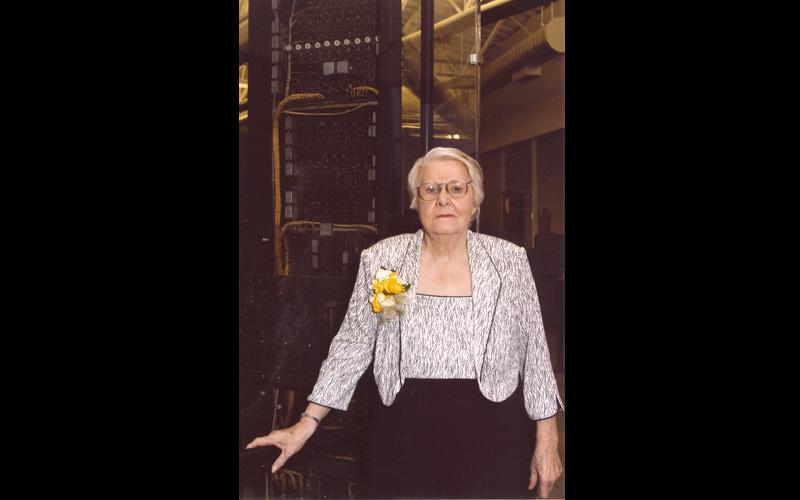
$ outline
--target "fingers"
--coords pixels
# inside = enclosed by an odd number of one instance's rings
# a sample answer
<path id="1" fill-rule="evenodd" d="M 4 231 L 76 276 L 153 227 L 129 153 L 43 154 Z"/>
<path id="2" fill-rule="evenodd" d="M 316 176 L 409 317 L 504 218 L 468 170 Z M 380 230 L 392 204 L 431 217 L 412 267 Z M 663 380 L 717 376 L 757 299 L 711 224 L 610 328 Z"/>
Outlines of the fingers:
<path id="1" fill-rule="evenodd" d="M 290 458 L 291 454 L 284 449 L 280 455 L 272 465 L 271 472 L 274 473 L 280 469 L 286 462 Z"/>
<path id="2" fill-rule="evenodd" d="M 285 439 L 288 435 L 280 431 L 274 431 L 266 436 L 257 437 L 254 440 L 247 444 L 246 449 L 249 449 L 260 446 L 265 446 L 274 445 L 282 450 L 279 456 L 272 465 L 271 472 L 274 473 L 280 469 L 296 451 L 296 447 L 286 442 Z"/>
<path id="3" fill-rule="evenodd" d="M 249 443 L 246 445 L 246 449 L 250 449 L 256 447 L 265 445 L 264 440 L 266 436 L 262 436 L 254 439 Z"/>
<path id="4" fill-rule="evenodd" d="M 554 481 L 546 481 L 542 480 L 541 482 L 540 480 L 539 492 L 540 496 L 544 498 L 547 498 L 554 484 Z"/>
<path id="5" fill-rule="evenodd" d="M 277 444 L 279 437 L 274 431 L 268 435 L 255 438 L 254 440 L 247 444 L 246 449 L 250 449 L 255 447 L 273 445 Z"/>
<path id="6" fill-rule="evenodd" d="M 538 470 L 533 464 L 531 468 L 529 487 L 529 490 L 532 490 L 538 486 L 538 495 L 542 498 L 548 498 L 557 480 L 561 474 L 561 469 L 560 464 L 557 468 L 553 469 Z"/>
<path id="7" fill-rule="evenodd" d="M 529 482 L 529 490 L 533 490 L 536 486 L 538 481 L 538 475 L 536 470 L 532 466 L 531 470 Z"/>

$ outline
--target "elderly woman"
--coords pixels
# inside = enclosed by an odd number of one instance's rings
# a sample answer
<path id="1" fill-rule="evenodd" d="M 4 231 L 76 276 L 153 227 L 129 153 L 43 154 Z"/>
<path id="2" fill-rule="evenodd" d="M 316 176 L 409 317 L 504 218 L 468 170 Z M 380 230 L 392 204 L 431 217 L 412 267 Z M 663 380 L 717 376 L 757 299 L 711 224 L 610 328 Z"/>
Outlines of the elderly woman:
<path id="1" fill-rule="evenodd" d="M 468 230 L 484 198 L 482 170 L 476 161 L 457 149 L 437 147 L 415 162 L 407 180 L 413 208 L 418 211 L 422 227 L 417 233 L 388 237 L 362 252 L 358 274 L 346 317 L 333 341 L 305 411 L 294 426 L 254 439 L 247 447 L 274 445 L 283 450 L 271 469 L 276 472 L 310 437 L 331 408 L 346 410 L 360 376 L 374 359 L 374 374 L 380 397 L 373 420 L 372 497 L 489 498 L 527 497 L 538 484 L 539 494 L 545 498 L 563 469 L 557 451 L 558 437 L 555 416 L 561 403 L 549 357 L 535 286 L 525 250 L 507 241 Z"/>

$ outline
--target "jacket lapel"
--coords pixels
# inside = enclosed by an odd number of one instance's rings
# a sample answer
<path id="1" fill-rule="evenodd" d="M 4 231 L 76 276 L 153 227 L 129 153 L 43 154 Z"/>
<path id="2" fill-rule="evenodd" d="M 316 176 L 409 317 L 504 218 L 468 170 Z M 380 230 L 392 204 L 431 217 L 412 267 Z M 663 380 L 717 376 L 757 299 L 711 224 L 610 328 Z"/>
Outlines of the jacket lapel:
<path id="1" fill-rule="evenodd" d="M 421 246 L 423 238 L 423 232 L 420 228 L 410 239 L 404 253 L 401 264 L 397 272 L 399 277 L 409 283 L 408 292 L 410 300 L 406 303 L 406 311 L 405 315 L 409 315 L 413 309 L 414 299 L 418 281 L 421 251 Z M 402 322 L 403 316 L 400 317 Z"/>
<path id="2" fill-rule="evenodd" d="M 468 230 L 467 244 L 472 283 L 473 309 L 472 315 L 473 335 L 474 342 L 473 346 L 476 372 L 480 378 L 490 333 L 495 319 L 495 312 L 502 285 L 502 280 L 489 252 L 479 235 Z"/>
<path id="3" fill-rule="evenodd" d="M 401 264 L 397 271 L 398 276 L 409 284 L 407 291 L 408 298 L 404 314 L 400 316 L 397 322 L 399 342 L 398 358 L 397 365 L 400 384 L 404 383 L 404 378 L 402 370 L 404 340 L 403 331 L 407 323 L 406 318 L 413 314 L 419 272 L 419 268 L 423 235 L 423 231 L 420 229 L 411 237 L 404 253 Z"/>

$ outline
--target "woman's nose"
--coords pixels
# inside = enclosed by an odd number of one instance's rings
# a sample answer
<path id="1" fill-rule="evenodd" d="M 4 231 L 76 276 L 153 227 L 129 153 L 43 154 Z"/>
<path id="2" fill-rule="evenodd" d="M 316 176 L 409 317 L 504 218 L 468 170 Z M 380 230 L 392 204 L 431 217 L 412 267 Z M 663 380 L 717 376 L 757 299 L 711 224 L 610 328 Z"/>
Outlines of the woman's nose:
<path id="1" fill-rule="evenodd" d="M 437 198 L 437 204 L 441 206 L 445 206 L 449 203 L 449 199 L 446 190 L 447 189 L 443 186 L 438 193 Z"/>

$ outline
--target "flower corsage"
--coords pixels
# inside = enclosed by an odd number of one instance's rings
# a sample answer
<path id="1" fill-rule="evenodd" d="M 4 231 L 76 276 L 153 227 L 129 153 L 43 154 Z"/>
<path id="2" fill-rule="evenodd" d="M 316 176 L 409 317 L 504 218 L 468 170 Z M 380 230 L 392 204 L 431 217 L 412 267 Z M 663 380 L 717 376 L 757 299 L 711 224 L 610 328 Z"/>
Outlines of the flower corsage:
<path id="1" fill-rule="evenodd" d="M 382 322 L 393 318 L 404 313 L 408 298 L 406 290 L 409 284 L 401 279 L 399 277 L 395 271 L 380 268 L 375 277 L 372 283 L 371 290 L 374 292 L 370 298 L 370 302 L 373 312 L 379 314 Z"/>

